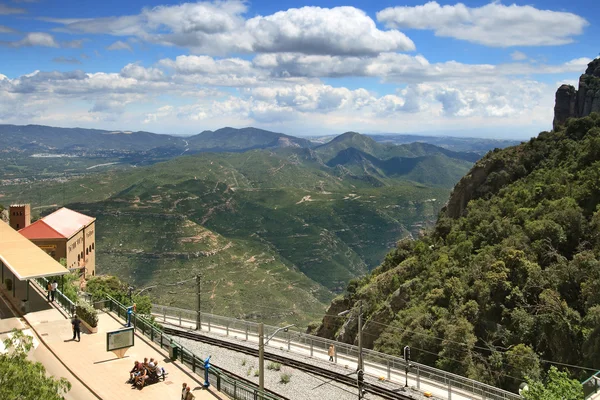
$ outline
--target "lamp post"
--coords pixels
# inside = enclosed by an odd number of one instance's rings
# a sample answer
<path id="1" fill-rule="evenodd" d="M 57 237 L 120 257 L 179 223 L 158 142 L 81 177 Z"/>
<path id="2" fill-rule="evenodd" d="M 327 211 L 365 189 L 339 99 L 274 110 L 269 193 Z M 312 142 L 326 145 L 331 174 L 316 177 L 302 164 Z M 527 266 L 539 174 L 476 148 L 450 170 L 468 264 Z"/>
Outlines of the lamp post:
<path id="1" fill-rule="evenodd" d="M 362 334 L 362 319 L 363 315 L 362 306 L 362 300 L 359 300 L 358 321 L 358 349 L 357 372 L 357 376 L 358 396 L 359 400 L 363 398 L 364 392 L 364 368 L 363 357 Z M 339 313 L 338 316 L 344 316 L 351 312 L 351 310 L 346 310 Z"/>
<path id="2" fill-rule="evenodd" d="M 295 326 L 295 324 L 288 325 L 284 327 L 279 328 L 270 336 L 265 341 L 264 336 L 264 324 L 261 322 L 258 327 L 259 351 L 259 390 L 262 400 L 264 391 L 264 347 L 278 332 L 282 331 L 287 332 L 289 328 Z"/>

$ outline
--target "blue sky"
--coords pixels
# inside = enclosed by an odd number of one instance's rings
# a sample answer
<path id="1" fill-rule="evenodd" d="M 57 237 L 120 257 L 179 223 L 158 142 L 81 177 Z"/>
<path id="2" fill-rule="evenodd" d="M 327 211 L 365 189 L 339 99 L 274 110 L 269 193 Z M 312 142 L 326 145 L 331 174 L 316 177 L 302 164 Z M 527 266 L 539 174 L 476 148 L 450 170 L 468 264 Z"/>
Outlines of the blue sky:
<path id="1" fill-rule="evenodd" d="M 554 92 L 561 82 L 574 84 L 598 51 L 600 9 L 592 1 L 496 2 L 312 1 L 245 2 L 228 0 L 215 2 L 113 1 L 0 0 L 0 123 L 37 124 L 189 134 L 225 126 L 253 126 L 299 135 L 337 134 L 350 130 L 362 132 L 444 133 L 525 139 L 551 127 Z"/>

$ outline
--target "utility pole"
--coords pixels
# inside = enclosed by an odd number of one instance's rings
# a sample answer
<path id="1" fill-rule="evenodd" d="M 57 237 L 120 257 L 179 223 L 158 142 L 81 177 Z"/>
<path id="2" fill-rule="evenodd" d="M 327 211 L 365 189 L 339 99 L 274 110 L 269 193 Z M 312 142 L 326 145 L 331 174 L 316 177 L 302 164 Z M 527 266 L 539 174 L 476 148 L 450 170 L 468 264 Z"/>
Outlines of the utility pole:
<path id="1" fill-rule="evenodd" d="M 258 327 L 259 343 L 259 385 L 260 399 L 263 399 L 264 387 L 264 326 L 263 322 L 260 322 Z"/>
<path id="2" fill-rule="evenodd" d="M 408 375 L 410 364 L 410 348 L 409 346 L 405 346 L 404 349 L 405 369 L 405 388 L 408 387 Z"/>
<path id="3" fill-rule="evenodd" d="M 201 330 L 201 274 L 197 274 L 196 276 L 197 292 L 197 315 L 196 326 L 196 330 Z"/>
<path id="4" fill-rule="evenodd" d="M 359 304 L 358 327 L 358 352 L 359 350 L 358 359 L 358 363 L 357 370 L 363 370 L 364 372 L 363 357 L 362 334 L 362 318 L 363 314 L 362 307 L 362 300 L 359 300 Z"/>

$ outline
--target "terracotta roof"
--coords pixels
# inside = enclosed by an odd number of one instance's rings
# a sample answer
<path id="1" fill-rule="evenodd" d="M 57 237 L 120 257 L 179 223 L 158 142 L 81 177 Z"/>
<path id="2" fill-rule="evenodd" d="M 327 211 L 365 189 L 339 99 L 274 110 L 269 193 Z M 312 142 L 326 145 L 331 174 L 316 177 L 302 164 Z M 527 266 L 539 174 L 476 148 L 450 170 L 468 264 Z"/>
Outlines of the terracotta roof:
<path id="1" fill-rule="evenodd" d="M 45 252 L 26 238 L 13 229 L 7 224 L 0 220 L 0 259 L 15 275 L 20 280 L 30 279 L 40 277 L 62 275 L 67 274 L 69 271 Z"/>
<path id="2" fill-rule="evenodd" d="M 64 207 L 41 219 L 46 224 L 65 238 L 69 238 L 91 223 L 95 221 L 96 218 L 90 217 Z"/>
<path id="3" fill-rule="evenodd" d="M 56 239 L 65 238 L 63 235 L 55 230 L 42 220 L 38 220 L 32 224 L 20 230 L 19 229 L 19 233 L 25 237 L 31 240 L 38 239 Z"/>

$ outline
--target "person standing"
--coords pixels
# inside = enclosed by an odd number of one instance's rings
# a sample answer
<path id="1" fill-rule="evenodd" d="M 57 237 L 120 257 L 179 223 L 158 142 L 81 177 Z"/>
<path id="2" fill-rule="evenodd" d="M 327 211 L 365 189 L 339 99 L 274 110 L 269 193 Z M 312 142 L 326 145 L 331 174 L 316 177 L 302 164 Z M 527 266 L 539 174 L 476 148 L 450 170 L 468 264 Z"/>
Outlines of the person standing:
<path id="1" fill-rule="evenodd" d="M 186 395 L 187 383 L 183 383 L 182 385 L 181 400 L 185 400 Z"/>
<path id="2" fill-rule="evenodd" d="M 329 361 L 332 362 L 334 361 L 335 349 L 334 345 L 332 344 L 330 344 L 328 351 Z"/>
<path id="3" fill-rule="evenodd" d="M 72 323 L 73 331 L 73 340 L 74 340 L 77 338 L 78 343 L 80 340 L 80 327 L 81 321 L 76 314 L 75 314 L 71 322 Z"/>
<path id="4" fill-rule="evenodd" d="M 51 293 L 52 293 L 51 297 L 53 302 L 55 300 L 56 292 L 58 287 L 58 283 L 54 280 L 51 285 L 52 289 Z"/>
<path id="5" fill-rule="evenodd" d="M 49 281 L 47 285 L 47 298 L 49 302 L 51 301 L 52 287 L 52 283 Z"/>

